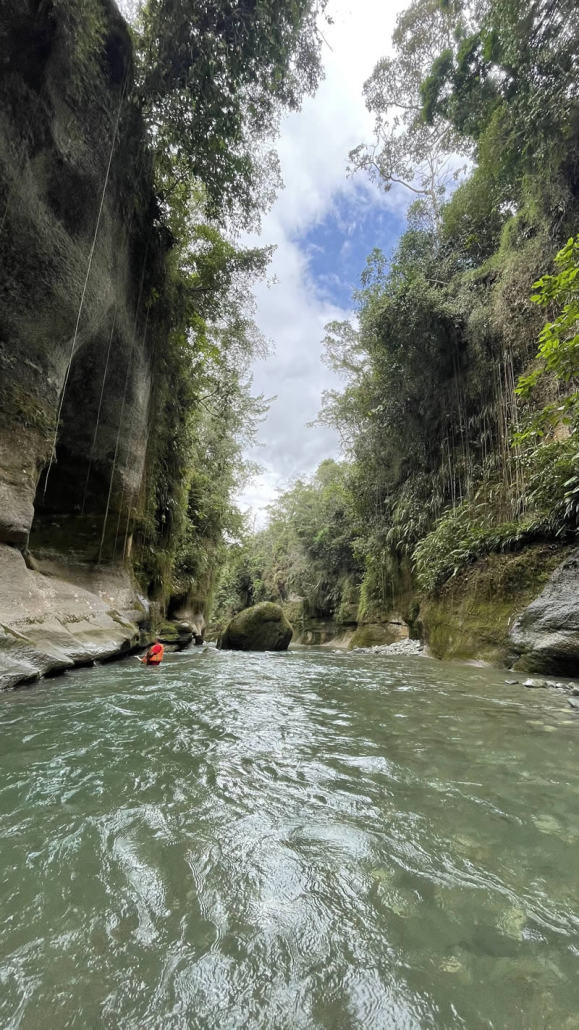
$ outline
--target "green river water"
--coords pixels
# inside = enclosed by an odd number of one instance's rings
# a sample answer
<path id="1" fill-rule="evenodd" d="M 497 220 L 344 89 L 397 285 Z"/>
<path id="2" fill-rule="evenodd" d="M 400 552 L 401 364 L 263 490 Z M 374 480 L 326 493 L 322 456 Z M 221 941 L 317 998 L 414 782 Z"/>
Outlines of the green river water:
<path id="1" fill-rule="evenodd" d="M 390 658 L 299 649 L 278 655 L 247 655 L 198 650 L 168 657 L 161 670 L 144 669 L 134 660 L 84 671 L 0 697 L 0 1028 L 8 1030 L 322 1030 L 575 1030 L 579 1025 L 579 721 L 561 694 L 506 685 L 504 672 L 418 658 Z"/>

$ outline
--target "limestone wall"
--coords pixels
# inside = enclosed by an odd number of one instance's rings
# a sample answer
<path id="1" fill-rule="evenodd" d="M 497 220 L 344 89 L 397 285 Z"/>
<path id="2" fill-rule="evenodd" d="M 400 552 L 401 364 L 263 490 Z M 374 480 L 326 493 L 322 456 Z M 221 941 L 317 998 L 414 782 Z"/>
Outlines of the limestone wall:
<path id="1" fill-rule="evenodd" d="M 126 27 L 113 4 L 103 1 L 108 61 L 82 90 L 77 82 L 84 72 L 59 7 L 16 0 L 3 5 L 0 50 L 0 262 L 0 542 L 26 546 L 34 521 L 57 515 L 103 514 L 112 477 L 112 511 L 124 514 L 140 488 L 146 449 L 154 329 L 147 326 L 147 299 L 154 271 L 156 242 L 151 236 L 149 171 L 138 120 L 125 95 L 131 74 L 131 46 Z M 56 457 L 46 489 L 41 477 L 46 475 L 61 401 L 61 419 L 56 441 Z M 114 138 L 115 142 L 104 201 L 103 192 Z"/>
<path id="2" fill-rule="evenodd" d="M 132 79 L 132 48 L 127 28 L 112 0 L 90 0 L 85 6 L 87 35 L 93 15 L 100 42 L 98 62 L 72 31 L 67 3 L 3 0 L 0 23 L 0 430 L 0 686 L 13 684 L 17 672 L 8 670 L 18 635 L 30 676 L 53 667 L 49 637 L 62 660 L 85 660 L 136 644 L 145 614 L 123 563 L 130 548 L 131 515 L 140 503 L 148 439 L 154 363 L 161 332 L 148 301 L 162 274 L 164 255 L 156 226 L 150 166 L 137 107 L 126 100 Z M 73 641 L 74 619 L 83 624 L 84 644 Z M 108 578 L 103 598 L 97 579 Z"/>

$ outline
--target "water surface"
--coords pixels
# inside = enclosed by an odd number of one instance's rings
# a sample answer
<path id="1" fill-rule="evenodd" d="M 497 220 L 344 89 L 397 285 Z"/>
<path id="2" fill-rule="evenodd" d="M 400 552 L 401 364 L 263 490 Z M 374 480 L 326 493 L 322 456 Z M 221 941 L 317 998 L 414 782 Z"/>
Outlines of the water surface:
<path id="1" fill-rule="evenodd" d="M 7 1030 L 242 1030 L 576 1030 L 579 1026 L 579 721 L 561 695 L 505 685 L 501 672 L 421 659 L 342 655 L 299 648 L 284 655 L 244 655 L 198 651 L 168 657 L 161 671 L 143 668 L 134 661 L 84 671 L 0 698 L 0 1023 Z"/>

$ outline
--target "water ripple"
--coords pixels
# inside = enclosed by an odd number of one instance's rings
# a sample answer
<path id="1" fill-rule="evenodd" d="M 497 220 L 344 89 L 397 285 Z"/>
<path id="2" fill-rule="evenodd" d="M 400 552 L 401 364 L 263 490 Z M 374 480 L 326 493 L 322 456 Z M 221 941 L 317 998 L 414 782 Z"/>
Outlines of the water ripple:
<path id="1" fill-rule="evenodd" d="M 504 676 L 491 670 L 415 659 L 390 659 L 297 649 L 285 655 L 243 655 L 197 651 L 169 657 L 160 671 L 127 663 L 80 671 L 0 699 L 0 833 L 2 851 L 0 869 L 0 1026 L 13 1030 L 101 1027 L 114 1030 L 490 1030 L 578 1030 L 579 876 L 575 859 L 579 833 L 579 721 L 569 718 L 563 697 L 504 685 Z"/>

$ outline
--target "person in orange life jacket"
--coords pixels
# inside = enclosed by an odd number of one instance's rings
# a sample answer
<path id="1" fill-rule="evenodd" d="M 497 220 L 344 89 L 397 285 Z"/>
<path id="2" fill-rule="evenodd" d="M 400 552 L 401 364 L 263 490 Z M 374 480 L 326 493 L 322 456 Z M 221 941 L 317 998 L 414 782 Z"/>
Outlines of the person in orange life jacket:
<path id="1" fill-rule="evenodd" d="M 155 643 L 149 648 L 144 657 L 137 659 L 144 664 L 157 666 L 161 664 L 164 654 L 164 648 L 159 639 L 157 637 Z"/>

